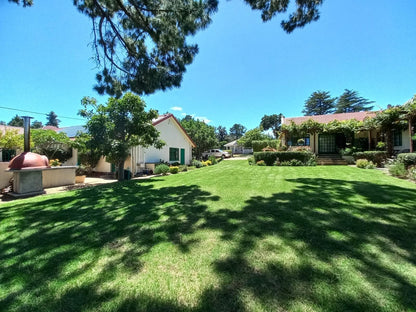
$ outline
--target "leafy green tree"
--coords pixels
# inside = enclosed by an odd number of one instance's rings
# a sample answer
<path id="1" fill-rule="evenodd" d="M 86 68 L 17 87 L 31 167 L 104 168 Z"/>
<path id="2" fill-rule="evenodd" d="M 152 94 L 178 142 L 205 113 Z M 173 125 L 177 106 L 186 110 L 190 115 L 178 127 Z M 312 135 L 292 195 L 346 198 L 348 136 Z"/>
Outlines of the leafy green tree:
<path id="1" fill-rule="evenodd" d="M 339 97 L 336 103 L 335 108 L 335 113 L 346 113 L 353 112 L 368 111 L 372 110 L 374 106 L 368 106 L 374 102 L 359 96 L 358 92 L 353 90 L 345 89 L 344 93 Z"/>
<path id="2" fill-rule="evenodd" d="M 43 125 L 41 121 L 34 120 L 31 125 L 31 128 L 34 129 L 39 129 L 43 128 Z"/>
<path id="3" fill-rule="evenodd" d="M 35 152 L 40 154 L 45 155 L 50 159 L 59 159 L 59 161 L 63 162 L 72 157 L 71 143 L 70 139 L 64 132 L 58 133 L 53 130 L 34 129 L 30 132 L 31 136 L 31 143 Z"/>
<path id="4" fill-rule="evenodd" d="M 19 116 L 16 113 L 15 117 L 12 118 L 11 121 L 9 121 L 7 125 L 17 127 L 22 127 L 24 126 L 23 119 Z"/>
<path id="5" fill-rule="evenodd" d="M 23 149 L 24 141 L 23 136 L 22 134 L 18 134 L 18 130 L 6 130 L 3 134 L 0 130 L 0 149 L 10 149 L 14 150 L 19 149 Z"/>
<path id="6" fill-rule="evenodd" d="M 180 121 L 182 126 L 194 142 L 196 146 L 193 150 L 193 157 L 200 159 L 204 151 L 214 147 L 218 145 L 218 142 L 215 131 L 215 127 L 208 125 L 202 121 L 196 120 L 193 117 L 189 118 L 188 115 Z"/>
<path id="7" fill-rule="evenodd" d="M 260 127 L 264 129 L 265 130 L 271 129 L 275 138 L 278 138 L 278 132 L 280 131 L 281 127 L 281 122 L 282 114 L 274 114 L 272 115 L 264 115 L 261 120 L 260 125 Z"/>
<path id="8" fill-rule="evenodd" d="M 215 130 L 217 139 L 220 145 L 221 146 L 227 143 L 228 135 L 228 133 L 226 127 L 220 126 L 218 126 Z"/>
<path id="9" fill-rule="evenodd" d="M 94 98 L 84 97 L 82 101 L 83 108 L 79 113 L 82 117 L 87 118 L 86 128 L 91 137 L 91 145 L 98 150 L 112 163 L 116 164 L 118 169 L 118 181 L 124 180 L 124 163 L 128 156 L 131 148 L 135 146 L 147 147 L 153 145 L 157 148 L 161 148 L 165 143 L 159 139 L 159 133 L 153 125 L 151 121 L 158 116 L 157 111 L 153 110 L 145 111 L 146 104 L 140 97 L 131 93 L 126 93 L 121 99 L 109 98 L 107 105 L 98 104 Z"/>
<path id="10" fill-rule="evenodd" d="M 218 0 L 178 0 L 172 1 L 144 0 L 73 0 L 74 4 L 80 12 L 91 18 L 92 22 L 93 41 L 92 45 L 95 50 L 95 57 L 101 71 L 96 75 L 98 83 L 95 88 L 100 94 L 106 93 L 110 95 L 120 97 L 124 91 L 130 90 L 140 95 L 153 93 L 157 90 L 164 90 L 174 87 L 179 87 L 187 65 L 191 64 L 198 51 L 198 45 L 187 43 L 187 38 L 194 35 L 198 31 L 205 28 L 210 24 L 212 15 L 218 9 Z M 290 14 L 287 20 L 282 21 L 281 26 L 288 33 L 319 18 L 318 6 L 322 5 L 323 0 L 296 0 L 294 4 L 295 11 Z M 261 11 L 263 21 L 271 20 L 276 14 L 287 12 L 291 0 L 244 0 L 252 9 Z M 8 0 L 26 6 L 32 6 L 32 0 Z"/>
<path id="11" fill-rule="evenodd" d="M 58 117 L 52 110 L 51 112 L 47 114 L 47 121 L 46 126 L 50 126 L 59 127 L 60 120 L 56 117 Z"/>
<path id="12" fill-rule="evenodd" d="M 72 147 L 77 150 L 77 153 L 80 164 L 83 165 L 88 173 L 91 173 L 98 163 L 101 157 L 101 152 L 95 144 L 93 139 L 91 135 L 86 133 L 77 133 L 75 139 L 72 143 Z"/>
<path id="13" fill-rule="evenodd" d="M 387 152 L 389 156 L 392 156 L 394 152 L 393 131 L 396 130 L 401 130 L 406 127 L 406 122 L 403 121 L 402 115 L 403 111 L 402 107 L 398 106 L 389 106 L 386 110 L 376 113 L 374 120 L 375 124 L 385 133 L 386 138 L 386 142 Z"/>
<path id="14" fill-rule="evenodd" d="M 265 140 L 270 139 L 270 137 L 262 132 L 263 131 L 261 127 L 259 127 L 246 131 L 243 137 L 242 137 L 238 140 L 238 144 L 248 148 L 252 148 L 253 147 L 252 142 L 255 141 Z"/>
<path id="15" fill-rule="evenodd" d="M 246 127 L 240 124 L 234 124 L 229 130 L 229 135 L 235 140 L 237 140 L 243 136 L 245 136 L 244 135 L 246 131 Z"/>
<path id="16" fill-rule="evenodd" d="M 331 98 L 330 93 L 326 91 L 316 91 L 311 94 L 311 96 L 305 101 L 305 105 L 302 113 L 306 116 L 320 115 L 329 114 L 333 113 L 334 109 L 334 104 L 337 98 Z"/>
<path id="17" fill-rule="evenodd" d="M 410 153 L 414 153 L 413 139 L 414 141 L 415 137 L 414 133 L 412 133 L 414 122 L 415 124 L 416 116 L 416 95 L 414 95 L 411 99 L 404 104 L 402 108 L 403 108 L 402 118 L 406 120 L 407 120 L 408 124 L 409 138 Z"/>

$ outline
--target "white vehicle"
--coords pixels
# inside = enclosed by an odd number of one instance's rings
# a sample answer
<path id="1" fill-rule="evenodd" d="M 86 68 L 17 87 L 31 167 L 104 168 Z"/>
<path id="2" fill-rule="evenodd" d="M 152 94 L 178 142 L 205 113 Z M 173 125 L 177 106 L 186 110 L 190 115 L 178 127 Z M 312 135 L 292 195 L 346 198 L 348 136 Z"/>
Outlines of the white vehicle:
<path id="1" fill-rule="evenodd" d="M 230 153 L 227 152 L 220 149 L 213 149 L 206 151 L 202 153 L 202 158 L 205 159 L 206 159 L 211 156 L 214 156 L 218 158 L 227 158 L 231 157 Z"/>

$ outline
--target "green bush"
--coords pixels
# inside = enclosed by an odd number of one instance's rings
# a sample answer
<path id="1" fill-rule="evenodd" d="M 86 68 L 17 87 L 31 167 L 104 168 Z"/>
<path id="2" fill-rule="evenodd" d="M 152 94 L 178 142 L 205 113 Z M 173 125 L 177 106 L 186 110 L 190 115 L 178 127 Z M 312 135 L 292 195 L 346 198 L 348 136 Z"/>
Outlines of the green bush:
<path id="1" fill-rule="evenodd" d="M 191 165 L 197 167 L 195 168 L 199 168 L 203 167 L 203 166 L 202 162 L 194 159 L 191 161 Z"/>
<path id="2" fill-rule="evenodd" d="M 285 152 L 281 151 L 283 152 L 258 152 L 254 153 L 254 157 L 256 162 L 260 160 L 264 160 L 266 164 L 266 165 L 271 166 L 277 161 L 282 162 L 291 161 L 292 159 L 296 159 L 300 161 L 304 164 L 307 164 L 310 159 L 314 159 L 316 157 L 315 156 L 312 152 L 308 151 L 299 151 L 291 152 L 289 151 Z"/>
<path id="3" fill-rule="evenodd" d="M 214 165 L 218 163 L 217 158 L 214 156 L 209 156 L 208 160 L 211 162 L 211 165 Z"/>
<path id="4" fill-rule="evenodd" d="M 387 153 L 383 151 L 367 151 L 363 152 L 357 152 L 353 154 L 353 156 L 355 160 L 362 159 L 367 159 L 367 160 L 372 162 L 378 166 L 376 167 L 382 167 L 385 162 L 387 158 Z"/>
<path id="5" fill-rule="evenodd" d="M 186 165 L 180 165 L 179 168 L 179 172 L 184 172 L 188 171 L 188 166 Z"/>
<path id="6" fill-rule="evenodd" d="M 248 158 L 248 161 L 249 165 L 254 165 L 255 163 L 254 157 L 252 156 Z"/>
<path id="7" fill-rule="evenodd" d="M 179 171 L 179 167 L 177 166 L 173 166 L 169 167 L 169 172 L 172 174 L 177 174 Z"/>
<path id="8" fill-rule="evenodd" d="M 416 165 L 416 153 L 404 153 L 397 155 L 397 161 L 404 164 L 406 168 L 408 168 Z"/>
<path id="9" fill-rule="evenodd" d="M 403 178 L 407 177 L 408 172 L 407 171 L 405 167 L 404 163 L 398 161 L 396 161 L 391 164 L 391 165 L 388 166 L 389 173 L 394 176 L 396 177 Z"/>
<path id="10" fill-rule="evenodd" d="M 415 181 L 416 179 L 416 167 L 414 166 L 413 166 L 409 168 L 408 171 L 408 178 L 410 178 L 410 179 Z"/>
<path id="11" fill-rule="evenodd" d="M 381 151 L 385 151 L 386 149 L 386 143 L 385 143 L 381 141 L 377 143 L 376 148 L 377 150 Z"/>
<path id="12" fill-rule="evenodd" d="M 305 164 L 299 160 L 295 159 L 291 159 L 293 160 L 285 161 L 281 162 L 280 165 L 281 166 L 304 166 Z"/>
<path id="13" fill-rule="evenodd" d="M 373 162 L 366 159 L 359 159 L 356 161 L 356 165 L 358 168 L 365 169 L 373 169 L 375 168 L 375 164 Z"/>
<path id="14" fill-rule="evenodd" d="M 261 160 L 255 163 L 259 166 L 266 166 L 266 164 L 264 160 Z"/>
<path id="15" fill-rule="evenodd" d="M 164 164 L 160 164 L 155 167 L 155 169 L 154 173 L 156 174 L 160 174 L 165 175 L 170 171 L 170 167 L 168 165 Z"/>

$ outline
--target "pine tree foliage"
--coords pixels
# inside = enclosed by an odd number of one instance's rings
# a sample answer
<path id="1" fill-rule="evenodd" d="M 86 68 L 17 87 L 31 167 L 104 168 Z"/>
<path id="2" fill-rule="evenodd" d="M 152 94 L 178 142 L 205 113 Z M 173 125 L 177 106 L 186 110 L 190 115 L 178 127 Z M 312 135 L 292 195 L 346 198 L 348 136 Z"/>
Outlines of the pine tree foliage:
<path id="1" fill-rule="evenodd" d="M 236 140 L 242 137 L 245 133 L 247 129 L 246 128 L 246 127 L 240 124 L 234 124 L 229 130 L 229 135 L 235 140 Z"/>
<path id="2" fill-rule="evenodd" d="M 310 97 L 306 100 L 304 108 L 302 112 L 305 116 L 322 115 L 329 114 L 333 113 L 334 109 L 334 104 L 337 98 L 331 98 L 330 93 L 326 91 L 314 91 Z"/>
<path id="3" fill-rule="evenodd" d="M 368 106 L 374 102 L 359 96 L 358 92 L 353 90 L 345 89 L 344 93 L 339 97 L 336 103 L 336 113 L 348 113 L 353 112 L 368 111 L 372 110 L 374 106 Z"/>
<path id="4" fill-rule="evenodd" d="M 22 118 L 16 114 L 7 124 L 9 126 L 19 127 L 23 127 L 24 125 L 23 118 Z"/>
<path id="5" fill-rule="evenodd" d="M 59 127 L 60 120 L 56 117 L 58 117 L 56 113 L 52 111 L 51 112 L 47 114 L 47 121 L 46 126 L 50 126 Z"/>
<path id="6" fill-rule="evenodd" d="M 107 93 L 112 96 L 121 97 L 124 91 L 130 90 L 140 95 L 153 93 L 158 90 L 164 90 L 174 87 L 179 87 L 187 65 L 191 64 L 198 51 L 198 45 L 187 43 L 187 38 L 210 24 L 212 16 L 218 8 L 218 0 L 73 0 L 74 4 L 80 12 L 90 17 L 92 22 L 93 46 L 95 50 L 95 59 L 101 71 L 96 75 L 97 81 L 96 90 L 101 94 Z M 295 0 L 295 12 L 290 14 L 287 20 L 282 21 L 281 25 L 285 31 L 289 33 L 319 18 L 318 8 L 325 0 Z M 273 18 L 277 13 L 286 13 L 289 7 L 291 0 L 242 0 L 250 5 L 252 9 L 261 11 L 263 21 L 267 21 Z M 33 0 L 8 0 L 27 7 L 33 4 Z"/>

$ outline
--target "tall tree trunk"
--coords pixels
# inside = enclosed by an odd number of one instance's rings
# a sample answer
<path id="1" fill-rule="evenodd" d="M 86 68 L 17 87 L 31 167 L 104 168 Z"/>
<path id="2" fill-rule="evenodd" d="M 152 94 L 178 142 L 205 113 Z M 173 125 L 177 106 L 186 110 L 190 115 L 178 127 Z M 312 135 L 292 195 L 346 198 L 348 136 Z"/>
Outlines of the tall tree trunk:
<path id="1" fill-rule="evenodd" d="M 393 133 L 392 129 L 387 129 L 386 131 L 386 135 L 387 153 L 390 158 L 392 156 L 394 152 L 393 141 Z"/>
<path id="2" fill-rule="evenodd" d="M 368 149 L 370 152 L 371 148 L 371 130 L 368 130 Z"/>
<path id="3" fill-rule="evenodd" d="M 120 161 L 118 164 L 118 181 L 123 181 L 124 179 L 124 161 Z"/>
<path id="4" fill-rule="evenodd" d="M 412 119 L 414 119 L 410 117 L 408 121 L 408 125 L 409 139 L 409 143 L 410 143 L 409 145 L 410 153 L 413 153 L 414 149 L 413 148 L 412 131 Z"/>

